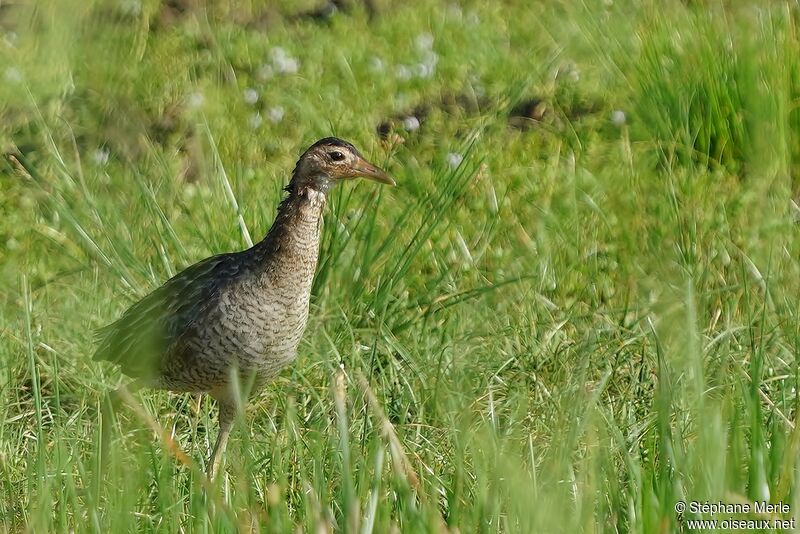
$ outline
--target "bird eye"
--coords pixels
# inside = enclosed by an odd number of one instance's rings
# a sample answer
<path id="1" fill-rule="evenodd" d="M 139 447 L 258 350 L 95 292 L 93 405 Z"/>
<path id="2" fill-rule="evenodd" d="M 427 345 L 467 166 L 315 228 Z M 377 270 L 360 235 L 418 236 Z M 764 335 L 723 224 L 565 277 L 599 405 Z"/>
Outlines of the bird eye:
<path id="1" fill-rule="evenodd" d="M 329 154 L 330 158 L 334 161 L 341 161 L 345 159 L 345 157 L 343 153 L 339 151 L 331 151 L 333 152 L 329 152 Z"/>

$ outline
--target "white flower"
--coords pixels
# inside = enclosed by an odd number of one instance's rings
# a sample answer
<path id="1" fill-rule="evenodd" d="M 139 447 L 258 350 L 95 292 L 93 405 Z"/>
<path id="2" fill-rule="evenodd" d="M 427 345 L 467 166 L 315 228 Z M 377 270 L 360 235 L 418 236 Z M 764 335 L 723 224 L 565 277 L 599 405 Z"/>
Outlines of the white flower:
<path id="1" fill-rule="evenodd" d="M 430 78 L 434 74 L 439 58 L 437 54 L 431 50 L 426 50 L 422 55 L 421 61 L 414 66 L 414 74 L 421 78 Z"/>
<path id="2" fill-rule="evenodd" d="M 193 182 L 189 182 L 184 185 L 183 190 L 184 196 L 188 199 L 194 198 L 197 194 L 197 187 Z"/>
<path id="3" fill-rule="evenodd" d="M 416 37 L 415 42 L 416 47 L 420 50 L 430 50 L 434 43 L 434 36 L 431 34 L 426 32 L 421 34 Z"/>
<path id="4" fill-rule="evenodd" d="M 110 151 L 105 147 L 99 147 L 92 152 L 91 157 L 94 163 L 99 166 L 105 166 L 108 162 L 110 155 Z"/>
<path id="5" fill-rule="evenodd" d="M 461 7 L 457 2 L 453 2 L 447 5 L 447 13 L 449 17 L 460 20 L 463 16 L 463 12 Z"/>
<path id="6" fill-rule="evenodd" d="M 611 121 L 615 126 L 620 127 L 626 123 L 626 116 L 623 110 L 616 109 L 611 112 Z"/>
<path id="7" fill-rule="evenodd" d="M 423 63 L 416 64 L 416 72 L 418 77 L 423 78 L 431 78 L 434 72 L 434 67 Z"/>
<path id="8" fill-rule="evenodd" d="M 287 57 L 285 58 L 281 58 L 274 62 L 275 69 L 279 72 L 283 74 L 294 74 L 298 72 L 299 68 L 299 62 L 295 58 Z"/>
<path id="9" fill-rule="evenodd" d="M 12 47 L 14 47 L 16 43 L 18 36 L 19 35 L 15 32 L 13 31 L 9 31 L 4 34 L 4 40 L 7 46 Z"/>
<path id="10" fill-rule="evenodd" d="M 275 47 L 271 49 L 272 65 L 277 72 L 285 74 L 293 74 L 299 71 L 299 62 L 296 58 L 292 57 L 281 47 Z"/>
<path id="11" fill-rule="evenodd" d="M 187 105 L 191 108 L 198 108 L 203 105 L 205 99 L 203 93 L 198 91 L 194 91 L 188 95 L 187 100 Z"/>
<path id="12" fill-rule="evenodd" d="M 284 58 L 288 57 L 288 55 L 285 50 L 281 47 L 272 47 L 270 51 L 270 54 L 273 60 L 274 61 L 280 58 Z"/>
<path id="13" fill-rule="evenodd" d="M 14 84 L 20 84 L 23 80 L 23 75 L 21 71 L 15 67 L 7 67 L 4 72 L 4 78 L 6 82 Z"/>
<path id="14" fill-rule="evenodd" d="M 279 106 L 275 106 L 268 109 L 267 114 L 267 118 L 273 123 L 278 123 L 282 121 L 284 116 L 284 109 Z"/>
<path id="15" fill-rule="evenodd" d="M 447 155 L 446 159 L 451 168 L 455 168 L 459 166 L 463 160 L 463 156 L 458 153 L 452 152 Z"/>
<path id="16" fill-rule="evenodd" d="M 123 12 L 129 15 L 139 15 L 142 9 L 142 5 L 140 0 L 122 0 L 120 3 Z"/>
<path id="17" fill-rule="evenodd" d="M 559 80 L 564 79 L 573 83 L 577 83 L 580 79 L 580 73 L 579 69 L 575 63 L 569 61 L 563 64 L 556 68 L 555 78 Z"/>
<path id="18" fill-rule="evenodd" d="M 406 117 L 403 121 L 403 126 L 406 131 L 410 132 L 414 132 L 420 128 L 420 123 L 419 119 L 415 116 L 411 115 Z"/>
<path id="19" fill-rule="evenodd" d="M 257 112 L 250 115 L 248 119 L 248 124 L 251 129 L 258 129 L 261 125 L 263 121 L 261 114 Z"/>
<path id="20" fill-rule="evenodd" d="M 422 61 L 424 63 L 435 67 L 438 63 L 439 58 L 438 54 L 431 50 L 428 50 L 423 54 Z"/>
<path id="21" fill-rule="evenodd" d="M 258 93 L 255 89 L 251 88 L 244 89 L 243 95 L 244 101 L 248 104 L 253 105 L 258 101 L 259 97 Z"/>
<path id="22" fill-rule="evenodd" d="M 374 72 L 384 72 L 385 66 L 383 60 L 377 56 L 373 56 L 370 60 L 370 69 Z"/>
<path id="23" fill-rule="evenodd" d="M 414 74 L 412 68 L 406 65 L 401 64 L 396 66 L 395 70 L 395 74 L 398 79 L 403 81 L 411 79 Z"/>
<path id="24" fill-rule="evenodd" d="M 260 81 L 266 81 L 274 77 L 274 70 L 271 64 L 266 63 L 261 66 L 257 72 L 257 76 Z"/>

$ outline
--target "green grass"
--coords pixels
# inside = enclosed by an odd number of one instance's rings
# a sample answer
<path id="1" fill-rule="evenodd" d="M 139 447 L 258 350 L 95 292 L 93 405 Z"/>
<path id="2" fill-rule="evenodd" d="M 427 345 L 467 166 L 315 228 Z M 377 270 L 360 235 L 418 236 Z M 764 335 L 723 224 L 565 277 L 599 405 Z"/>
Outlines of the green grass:
<path id="1" fill-rule="evenodd" d="M 326 23 L 291 17 L 301 9 L 292 2 L 240 1 L 168 17 L 162 2 L 69 2 L 21 4 L 0 13 L 0 147 L 16 155 L 0 165 L 0 531 L 259 531 L 436 532 L 445 527 L 462 532 L 677 532 L 676 501 L 785 502 L 797 514 L 800 434 L 796 429 L 800 335 L 800 245 L 796 223 L 800 159 L 800 12 L 792 2 L 745 6 L 716 2 L 463 2 L 380 2 L 372 20 L 361 6 Z M 115 368 L 92 361 L 92 333 L 183 267 L 214 253 L 244 248 L 267 231 L 296 157 L 314 139 L 334 134 L 351 140 L 398 180 L 396 189 L 348 182 L 331 193 L 309 323 L 297 363 L 253 400 L 230 440 L 225 475 L 208 489 L 201 474 L 216 432 L 211 403 L 192 396 L 143 391 L 117 410 L 109 436 L 102 436 L 101 413 L 106 394 L 125 380 Z M 378 122 L 425 102 L 432 106 L 419 131 L 382 143 L 374 132 Z M 548 109 L 541 121 L 521 130 L 508 125 L 509 110 L 533 97 Z M 435 105 L 447 94 L 480 100 L 479 110 Z M 281 61 L 276 46 L 299 61 L 297 73 L 266 73 Z M 424 44 L 429 33 L 437 60 L 430 77 L 406 74 L 432 58 Z M 177 461 L 153 423 L 167 431 L 193 465 Z M 243 98 L 249 87 L 259 94 L 254 105 Z M 613 110 L 625 112 L 625 124 L 612 122 Z M 107 459 L 100 456 L 102 439 L 111 440 Z"/>

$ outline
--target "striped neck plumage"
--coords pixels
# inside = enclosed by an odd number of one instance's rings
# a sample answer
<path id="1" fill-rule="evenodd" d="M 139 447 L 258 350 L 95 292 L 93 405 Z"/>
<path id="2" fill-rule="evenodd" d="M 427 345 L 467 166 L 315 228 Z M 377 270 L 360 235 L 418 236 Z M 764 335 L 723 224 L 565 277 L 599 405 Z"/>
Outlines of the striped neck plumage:
<path id="1" fill-rule="evenodd" d="M 275 221 L 264 239 L 254 247 L 262 258 L 267 259 L 271 262 L 284 258 L 290 261 L 302 260 L 305 264 L 312 260 L 315 266 L 319 247 L 319 241 L 323 213 L 326 202 L 326 194 L 308 184 L 295 184 L 291 182 L 287 188 L 288 194 L 280 204 Z"/>

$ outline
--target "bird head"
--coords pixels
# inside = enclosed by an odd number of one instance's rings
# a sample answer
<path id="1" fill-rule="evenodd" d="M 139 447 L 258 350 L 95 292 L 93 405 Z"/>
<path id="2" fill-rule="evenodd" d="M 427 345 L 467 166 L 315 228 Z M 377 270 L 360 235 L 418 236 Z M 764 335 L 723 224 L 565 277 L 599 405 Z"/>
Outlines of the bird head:
<path id="1" fill-rule="evenodd" d="M 394 180 L 382 170 L 365 159 L 351 143 L 334 137 L 330 137 L 321 139 L 309 147 L 298 160 L 292 179 L 292 186 L 307 185 L 322 191 L 326 191 L 340 181 L 352 179 L 361 177 L 389 185 L 396 185 Z"/>

